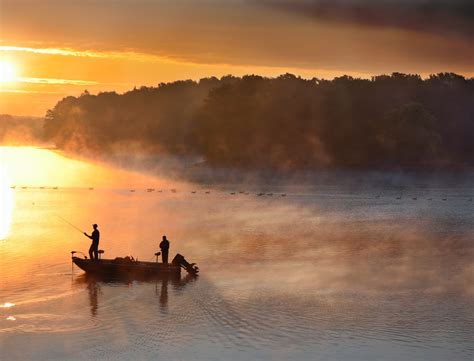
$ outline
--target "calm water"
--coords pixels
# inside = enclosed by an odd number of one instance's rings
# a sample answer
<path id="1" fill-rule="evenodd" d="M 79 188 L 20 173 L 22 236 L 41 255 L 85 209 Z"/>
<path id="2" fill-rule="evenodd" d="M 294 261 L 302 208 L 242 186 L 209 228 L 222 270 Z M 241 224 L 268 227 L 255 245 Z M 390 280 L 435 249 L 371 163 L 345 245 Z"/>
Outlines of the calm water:
<path id="1" fill-rule="evenodd" d="M 70 159 L 52 151 L 32 148 L 0 148 L 0 360 L 152 360 L 472 360 L 474 356 L 474 228 L 473 207 L 474 185 L 470 182 L 448 185 L 418 183 L 386 186 L 349 186 L 347 181 L 322 185 L 277 187 L 263 184 L 209 187 L 151 177 Z M 132 255 L 140 260 L 152 260 L 162 234 L 166 234 L 171 242 L 171 254 L 178 252 L 201 267 L 199 279 L 182 278 L 179 282 L 104 282 L 86 278 L 81 270 L 71 267 L 70 250 L 87 252 L 90 241 L 63 221 L 60 216 L 89 232 L 93 223 L 98 223 L 101 231 L 101 245 L 107 258 Z M 256 196 L 261 192 L 272 195 Z"/>

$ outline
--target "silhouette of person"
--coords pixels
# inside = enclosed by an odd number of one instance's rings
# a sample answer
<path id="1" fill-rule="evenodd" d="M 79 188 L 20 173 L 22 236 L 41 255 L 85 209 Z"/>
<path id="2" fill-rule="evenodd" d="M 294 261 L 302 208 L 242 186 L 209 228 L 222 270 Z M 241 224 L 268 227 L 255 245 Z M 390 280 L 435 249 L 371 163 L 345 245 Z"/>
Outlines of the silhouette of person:
<path id="1" fill-rule="evenodd" d="M 97 224 L 93 224 L 94 229 L 90 236 L 85 232 L 84 231 L 84 235 L 91 239 L 92 243 L 89 249 L 89 255 L 91 260 L 97 260 L 98 258 L 98 250 L 100 235 Z"/>
<path id="2" fill-rule="evenodd" d="M 161 240 L 160 246 L 159 244 L 161 251 L 162 255 L 162 259 L 164 264 L 168 264 L 168 258 L 169 246 L 169 242 L 164 234 L 162 242 Z"/>
<path id="3" fill-rule="evenodd" d="M 162 307 L 166 307 L 168 302 L 168 279 L 166 276 L 162 281 L 160 297 L 159 302 L 160 300 L 160 304 Z"/>
<path id="4" fill-rule="evenodd" d="M 100 290 L 100 287 L 96 280 L 92 279 L 87 281 L 87 287 L 89 294 L 90 308 L 91 316 L 94 317 L 97 315 L 98 305 L 98 294 Z"/>

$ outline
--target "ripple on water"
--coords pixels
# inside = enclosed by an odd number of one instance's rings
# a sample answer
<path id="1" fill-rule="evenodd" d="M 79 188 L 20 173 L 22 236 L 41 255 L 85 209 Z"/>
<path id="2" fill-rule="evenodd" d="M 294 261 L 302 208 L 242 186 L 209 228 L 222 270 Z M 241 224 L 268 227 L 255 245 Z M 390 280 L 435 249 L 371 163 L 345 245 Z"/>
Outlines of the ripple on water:
<path id="1" fill-rule="evenodd" d="M 377 192 L 371 189 L 353 194 L 337 187 L 288 192 L 288 197 L 233 197 L 213 189 L 211 195 L 191 196 L 173 184 L 162 189 L 178 188 L 177 194 L 138 192 L 141 187 L 127 184 L 127 191 L 99 190 L 93 192 L 71 189 L 19 192 L 9 240 L 0 244 L 0 337 L 0 343 L 10 359 L 74 359 L 91 360 L 167 359 L 232 360 L 267 359 L 397 359 L 470 360 L 473 353 L 472 339 L 474 327 L 472 291 L 472 204 L 458 203 L 452 193 L 444 203 L 432 192 L 433 202 L 423 202 L 423 192 L 412 192 L 419 200 L 394 199 L 401 193 Z M 185 284 L 89 282 L 83 280 L 76 269 L 71 276 L 70 250 L 87 250 L 87 240 L 63 222 L 51 222 L 57 213 L 82 226 L 97 221 L 102 228 L 106 253 L 115 256 L 141 252 L 140 257 L 154 253 L 157 233 L 174 234 L 171 245 L 204 267 L 199 280 Z"/>

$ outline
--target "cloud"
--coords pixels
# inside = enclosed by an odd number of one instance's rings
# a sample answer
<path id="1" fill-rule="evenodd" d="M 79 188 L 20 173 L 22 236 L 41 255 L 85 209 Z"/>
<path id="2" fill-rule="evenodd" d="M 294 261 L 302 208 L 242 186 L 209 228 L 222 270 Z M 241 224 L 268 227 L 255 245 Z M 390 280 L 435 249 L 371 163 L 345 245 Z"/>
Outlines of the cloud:
<path id="1" fill-rule="evenodd" d="M 100 84 L 99 82 L 86 80 L 61 79 L 51 78 L 42 78 L 24 77 L 20 77 L 22 78 L 17 78 L 16 81 L 26 83 L 39 84 L 62 85 L 93 85 Z"/>
<path id="2" fill-rule="evenodd" d="M 473 40 L 474 2 L 470 0 L 348 0 L 297 0 L 293 1 L 271 0 L 260 0 L 261 4 L 321 20 L 333 21 L 379 27 L 387 27 L 433 33 L 448 36 L 457 36 Z"/>
<path id="3" fill-rule="evenodd" d="M 143 52 L 125 51 L 107 51 L 85 50 L 81 50 L 70 48 L 27 47 L 21 46 L 11 46 L 5 45 L 0 47 L 0 52 L 7 52 L 11 53 L 16 52 L 22 52 L 46 55 L 51 55 L 68 56 L 88 58 L 113 59 L 142 61 L 178 62 L 177 61 L 167 57 L 144 53 Z"/>
<path id="4" fill-rule="evenodd" d="M 166 1 L 132 0 L 108 1 L 65 1 L 43 0 L 41 7 L 35 6 L 36 0 L 2 0 L 1 27 L 3 51 L 15 52 L 14 57 L 24 57 L 25 63 L 36 61 L 32 76 L 58 78 L 68 77 L 86 79 L 92 76 L 104 83 L 125 82 L 136 84 L 224 74 L 222 69 L 226 68 L 226 72 L 240 73 L 236 67 L 247 68 L 246 72 L 260 72 L 264 69 L 283 69 L 312 77 L 327 74 L 357 73 L 374 74 L 398 71 L 428 74 L 443 71 L 471 74 L 473 48 L 470 39 L 469 2 L 461 9 L 447 2 L 422 0 L 427 4 L 424 9 L 421 1 L 370 0 L 293 0 L 248 0 L 191 2 L 187 0 Z M 62 63 L 61 68 L 50 69 L 43 65 L 48 57 L 69 57 L 68 61 L 53 59 L 50 63 Z M 40 72 L 40 68 L 49 72 Z"/>
<path id="5" fill-rule="evenodd" d="M 23 94 L 51 94 L 62 95 L 66 95 L 66 94 L 62 92 L 48 91 L 25 90 L 17 89 L 4 89 L 0 88 L 0 93 L 4 93 Z"/>
<path id="6" fill-rule="evenodd" d="M 106 54 L 97 52 L 89 51 L 80 51 L 72 49 L 66 48 L 63 49 L 59 48 L 35 48 L 31 47 L 9 46 L 0 46 L 0 51 L 5 52 L 28 52 L 37 54 L 54 55 L 72 56 L 85 57 L 96 57 L 100 58 L 108 56 Z"/>

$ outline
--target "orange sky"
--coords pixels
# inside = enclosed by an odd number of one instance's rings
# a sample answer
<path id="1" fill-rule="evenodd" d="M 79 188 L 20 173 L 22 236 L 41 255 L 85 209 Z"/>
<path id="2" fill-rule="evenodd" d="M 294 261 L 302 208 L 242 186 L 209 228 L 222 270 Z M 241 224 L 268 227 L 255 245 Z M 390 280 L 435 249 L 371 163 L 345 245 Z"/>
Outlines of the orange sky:
<path id="1" fill-rule="evenodd" d="M 449 26 L 433 26 L 425 15 L 420 15 L 417 8 L 408 8 L 413 22 L 402 21 L 406 16 L 390 19 L 391 8 L 377 8 L 375 15 L 384 20 L 375 22 L 359 14 L 357 18 L 349 18 L 337 7 L 321 16 L 319 12 L 308 14 L 312 8 L 291 7 L 294 3 L 313 6 L 325 2 L 313 0 L 276 1 L 248 1 L 244 0 L 191 2 L 183 0 L 165 1 L 135 0 L 80 1 L 76 0 L 0 0 L 0 73 L 7 63 L 14 67 L 15 79 L 6 79 L 0 75 L 0 114 L 42 115 L 65 95 L 78 95 L 86 89 L 93 93 L 104 90 L 116 90 L 120 92 L 142 85 L 155 85 L 161 82 L 226 74 L 242 75 L 252 73 L 273 76 L 288 72 L 307 77 L 332 77 L 344 74 L 366 77 L 376 74 L 398 71 L 419 73 L 425 76 L 433 72 L 451 71 L 470 76 L 474 75 L 472 36 L 464 27 L 466 20 L 455 13 L 446 20 L 437 13 L 432 20 L 449 22 Z M 373 15 L 370 1 L 365 0 L 368 5 L 367 13 Z M 455 28 L 456 32 L 446 30 Z"/>

